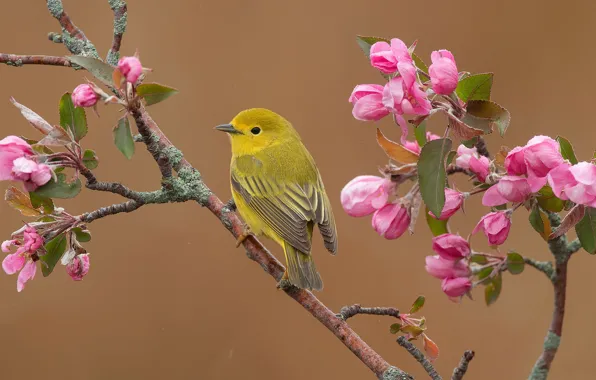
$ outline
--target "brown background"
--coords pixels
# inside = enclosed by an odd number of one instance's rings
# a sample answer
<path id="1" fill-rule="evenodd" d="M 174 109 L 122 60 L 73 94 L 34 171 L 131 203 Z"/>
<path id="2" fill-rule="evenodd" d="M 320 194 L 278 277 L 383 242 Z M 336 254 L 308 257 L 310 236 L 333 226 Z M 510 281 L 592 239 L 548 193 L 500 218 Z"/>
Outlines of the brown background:
<path id="1" fill-rule="evenodd" d="M 171 139 L 202 172 L 209 186 L 223 199 L 228 199 L 228 140 L 211 128 L 230 119 L 241 109 L 267 106 L 293 121 L 319 165 L 335 210 L 340 238 L 339 256 L 326 255 L 318 237 L 314 252 L 326 286 L 319 298 L 334 310 L 351 303 L 408 307 L 419 293 L 427 296 L 428 333 L 442 349 L 436 367 L 446 377 L 467 348 L 478 352 L 469 372 L 469 379 L 520 379 L 526 377 L 539 353 L 551 313 L 551 289 L 544 276 L 529 268 L 521 276 L 506 276 L 501 300 L 487 309 L 481 291 L 473 292 L 477 300 L 454 304 L 441 293 L 439 281 L 424 273 L 424 256 L 430 253 L 429 233 L 421 220 L 416 235 L 386 242 L 372 231 L 369 218 L 347 218 L 338 201 L 342 186 L 357 174 L 373 174 L 386 159 L 374 142 L 374 125 L 353 120 L 347 98 L 355 84 L 380 82 L 380 77 L 367 63 L 354 41 L 355 34 L 398 36 L 408 43 L 419 38 L 418 53 L 428 61 L 431 50 L 447 47 L 454 52 L 460 70 L 496 73 L 493 98 L 509 108 L 514 118 L 505 145 L 523 144 L 536 133 L 563 134 L 574 142 L 577 153 L 585 160 L 593 154 L 593 112 L 595 9 L 594 2 L 476 1 L 408 2 L 386 1 L 182 1 L 130 0 L 128 29 L 122 51 L 131 55 L 138 47 L 144 64 L 155 69 L 150 79 L 180 88 L 178 96 L 153 108 L 151 113 Z M 38 277 L 17 295 L 14 276 L 0 275 L 0 366 L 3 379 L 59 378 L 64 379 L 367 379 L 373 376 L 347 349 L 301 308 L 275 288 L 275 283 L 234 246 L 233 239 L 208 212 L 191 203 L 145 207 L 136 213 L 103 219 L 92 224 L 92 270 L 82 283 L 74 283 L 60 268 L 49 278 Z M 81 82 L 86 73 L 53 67 L 1 67 L 0 72 L 0 134 L 36 134 L 8 101 L 10 95 L 56 123 L 58 98 Z M 553 379 L 586 379 L 592 376 L 595 307 L 592 300 L 594 259 L 582 251 L 571 262 L 565 338 L 551 374 Z M 100 107 L 101 118 L 89 115 L 90 133 L 84 143 L 98 151 L 101 161 L 97 174 L 100 179 L 121 181 L 137 189 L 149 190 L 158 187 L 158 172 L 147 153 L 139 149 L 133 161 L 127 161 L 112 144 L 111 129 L 117 117 L 116 107 Z M 60 31 L 40 0 L 4 1 L 0 52 L 63 55 L 65 49 L 46 40 L 47 31 Z M 395 343 L 388 331 L 389 318 L 356 317 L 351 324 L 385 359 L 423 378 L 419 365 Z M 68 12 L 104 55 L 111 43 L 112 15 L 106 1 L 65 1 Z M 541 259 L 550 258 L 542 239 L 528 227 L 525 210 L 514 216 L 515 227 L 505 247 Z M 118 201 L 116 196 L 84 192 L 74 200 L 58 202 L 72 213 L 80 213 Z M 467 217 L 457 216 L 452 227 L 466 236 L 486 209 L 474 198 L 467 203 Z M 22 223 L 22 217 L 2 203 L 0 229 L 5 238 Z M 387 119 L 379 123 L 395 139 L 398 131 Z M 473 239 L 476 250 L 486 249 L 484 237 Z M 490 137 L 493 150 L 504 142 L 497 136 Z"/>

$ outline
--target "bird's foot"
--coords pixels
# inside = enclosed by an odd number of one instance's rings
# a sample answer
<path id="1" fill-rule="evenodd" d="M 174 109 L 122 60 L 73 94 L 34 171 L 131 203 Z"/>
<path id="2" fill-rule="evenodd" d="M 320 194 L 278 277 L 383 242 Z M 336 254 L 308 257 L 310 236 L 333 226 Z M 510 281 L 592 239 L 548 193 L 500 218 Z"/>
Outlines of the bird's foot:
<path id="1" fill-rule="evenodd" d="M 254 236 L 255 235 L 251 232 L 249 227 L 245 227 L 245 228 L 242 234 L 239 235 L 236 241 L 236 248 L 238 248 L 248 237 L 252 235 Z"/>
<path id="2" fill-rule="evenodd" d="M 287 270 L 286 270 L 283 275 L 281 280 L 278 283 L 276 287 L 280 290 L 287 290 L 295 286 L 290 282 Z"/>

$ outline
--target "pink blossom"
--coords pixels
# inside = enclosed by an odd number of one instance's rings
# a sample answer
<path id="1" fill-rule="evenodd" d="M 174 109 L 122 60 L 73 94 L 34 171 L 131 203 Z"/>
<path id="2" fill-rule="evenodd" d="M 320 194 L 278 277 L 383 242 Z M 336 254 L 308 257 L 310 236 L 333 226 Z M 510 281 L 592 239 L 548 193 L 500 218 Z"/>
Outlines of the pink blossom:
<path id="1" fill-rule="evenodd" d="M 489 173 L 490 161 L 487 157 L 479 155 L 476 148 L 477 147 L 469 148 L 462 144 L 458 147 L 457 152 L 456 165 L 465 169 L 469 170 L 475 174 L 477 178 L 480 182 L 485 182 L 487 177 Z"/>
<path id="2" fill-rule="evenodd" d="M 532 192 L 536 192 L 542 188 L 547 182 L 547 176 L 550 171 L 565 162 L 560 152 L 558 142 L 547 136 L 534 136 L 524 148 L 524 158 L 527 169 L 528 178 Z"/>
<path id="3" fill-rule="evenodd" d="M 441 235 L 437 236 L 432 239 L 432 248 L 441 258 L 448 260 L 457 260 L 469 256 L 471 252 L 470 246 L 467 240 L 460 236 L 454 234 L 446 233 Z"/>
<path id="4" fill-rule="evenodd" d="M 596 166 L 588 162 L 581 162 L 572 166 L 568 163 L 564 162 L 556 168 L 550 171 L 547 177 L 549 184 L 553 190 L 553 193 L 559 198 L 565 200 L 570 200 L 575 203 L 585 205 L 592 207 L 596 207 Z"/>
<path id="5" fill-rule="evenodd" d="M 451 52 L 447 50 L 440 50 L 431 52 L 431 59 L 432 63 L 429 68 L 429 73 L 431 80 L 432 87 L 434 92 L 441 95 L 449 95 L 454 91 L 458 83 L 458 72 L 454 58 Z"/>
<path id="6" fill-rule="evenodd" d="M 22 181 L 26 190 L 29 191 L 33 191 L 37 189 L 37 187 L 44 185 L 51 179 L 52 175 L 51 168 L 45 164 L 39 164 L 29 158 L 21 157 L 14 160 L 12 170 L 14 179 Z"/>
<path id="7" fill-rule="evenodd" d="M 35 228 L 28 226 L 24 229 L 22 243 L 18 239 L 5 241 L 2 245 L 2 250 L 7 253 L 11 245 L 19 246 L 15 253 L 10 254 L 6 256 L 2 263 L 2 267 L 5 272 L 10 275 L 20 271 L 17 280 L 17 292 L 22 291 L 26 282 L 34 278 L 36 271 L 36 266 L 35 259 L 31 256 L 35 253 L 42 247 L 44 242 L 42 237 L 38 234 Z"/>
<path id="8" fill-rule="evenodd" d="M 350 216 L 359 217 L 371 214 L 382 207 L 386 204 L 390 193 L 394 186 L 390 179 L 374 176 L 358 176 L 352 180 L 342 189 L 340 198 L 343 208 Z"/>
<path id="9" fill-rule="evenodd" d="M 438 255 L 434 256 L 427 256 L 425 269 L 432 276 L 440 279 L 458 277 L 466 277 L 470 275 L 470 271 L 465 260 L 459 260 L 455 261 L 442 258 Z"/>
<path id="10" fill-rule="evenodd" d="M 22 139 L 16 136 L 8 136 L 1 140 L 0 141 L 0 180 L 15 180 L 13 172 L 13 163 L 16 159 L 33 155 L 34 153 L 30 145 Z"/>
<path id="11" fill-rule="evenodd" d="M 483 216 L 472 232 L 474 234 L 481 230 L 482 230 L 485 235 L 488 239 L 490 245 L 500 245 L 504 243 L 508 236 L 511 226 L 510 213 L 503 211 L 499 211 L 495 212 L 492 212 Z"/>
<path id="12" fill-rule="evenodd" d="M 519 147 L 519 146 L 512 149 L 506 156 L 504 164 L 508 174 L 513 175 L 527 175 L 527 168 L 525 163 L 524 152 L 524 147 Z"/>
<path id="13" fill-rule="evenodd" d="M 90 267 L 90 262 L 88 254 L 81 254 L 74 257 L 73 261 L 66 266 L 66 270 L 69 275 L 73 280 L 77 281 L 81 281 L 88 272 Z"/>
<path id="14" fill-rule="evenodd" d="M 459 277 L 455 278 L 445 278 L 443 281 L 441 286 L 443 291 L 447 296 L 452 297 L 458 297 L 462 296 L 468 292 L 472 287 L 472 283 L 470 279 L 466 277 Z"/>
<path id="15" fill-rule="evenodd" d="M 384 41 L 380 41 L 373 44 L 370 49 L 370 61 L 372 66 L 384 73 L 389 74 L 393 73 L 397 71 L 397 66 L 399 62 L 411 62 L 412 59 L 407 47 L 402 40 L 395 38 L 391 40 L 391 44 Z"/>
<path id="16" fill-rule="evenodd" d="M 125 77 L 128 82 L 135 84 L 142 73 L 143 69 L 140 61 L 137 57 L 133 56 L 127 56 L 129 57 L 124 57 L 119 60 L 118 64 L 118 68 Z"/>
<path id="17" fill-rule="evenodd" d="M 482 200 L 482 204 L 485 206 L 496 206 L 505 204 L 508 202 L 512 202 L 516 203 L 523 202 L 532 194 L 527 178 L 515 176 L 505 176 L 500 179 L 498 183 L 489 188 L 485 193 Z"/>
<path id="18" fill-rule="evenodd" d="M 453 215 L 462 207 L 464 199 L 464 194 L 458 191 L 449 188 L 445 188 L 445 203 L 442 211 L 440 215 L 439 220 L 447 220 Z M 430 212 L 428 213 L 433 217 L 436 217 Z"/>
<path id="19" fill-rule="evenodd" d="M 383 104 L 383 86 L 374 84 L 365 84 L 363 85 L 357 85 L 354 89 L 349 99 L 349 100 L 353 105 L 352 113 L 355 119 L 363 121 L 376 121 L 388 115 L 390 112 Z"/>
<path id="20" fill-rule="evenodd" d="M 71 98 L 73 103 L 75 107 L 91 107 L 95 105 L 100 97 L 94 90 L 92 86 L 88 84 L 80 84 L 72 91 Z"/>
<path id="21" fill-rule="evenodd" d="M 372 219 L 372 225 L 376 232 L 387 239 L 397 239 L 408 229 L 410 222 L 410 217 L 406 208 L 397 203 L 390 203 L 375 212 Z"/>
<path id="22" fill-rule="evenodd" d="M 402 145 L 407 149 L 417 154 L 420 154 L 421 150 L 421 148 L 417 141 L 413 140 L 415 141 L 405 140 Z M 441 137 L 430 132 L 426 132 L 426 139 L 427 141 L 431 141 L 442 138 Z"/>

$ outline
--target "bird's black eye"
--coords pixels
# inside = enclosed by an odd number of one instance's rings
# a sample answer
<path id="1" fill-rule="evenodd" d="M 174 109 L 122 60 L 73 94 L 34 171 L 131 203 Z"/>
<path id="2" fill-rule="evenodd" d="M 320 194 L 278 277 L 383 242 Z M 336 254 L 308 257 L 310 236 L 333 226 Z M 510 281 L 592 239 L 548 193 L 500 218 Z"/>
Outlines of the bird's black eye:
<path id="1" fill-rule="evenodd" d="M 254 135 L 257 135 L 261 133 L 261 128 L 259 127 L 254 127 L 251 129 L 251 133 Z"/>

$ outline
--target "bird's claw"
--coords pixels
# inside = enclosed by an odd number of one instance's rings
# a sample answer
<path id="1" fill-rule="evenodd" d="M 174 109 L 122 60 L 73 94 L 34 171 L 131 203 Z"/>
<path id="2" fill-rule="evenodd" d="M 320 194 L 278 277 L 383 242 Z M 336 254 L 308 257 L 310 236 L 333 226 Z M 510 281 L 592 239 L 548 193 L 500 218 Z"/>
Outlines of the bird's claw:
<path id="1" fill-rule="evenodd" d="M 238 248 L 249 236 L 253 235 L 249 228 L 246 228 L 243 233 L 239 235 L 236 241 L 236 248 Z"/>

